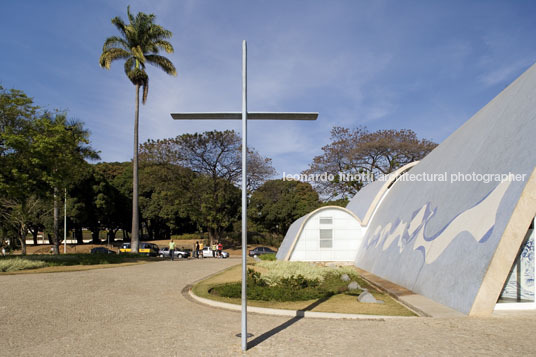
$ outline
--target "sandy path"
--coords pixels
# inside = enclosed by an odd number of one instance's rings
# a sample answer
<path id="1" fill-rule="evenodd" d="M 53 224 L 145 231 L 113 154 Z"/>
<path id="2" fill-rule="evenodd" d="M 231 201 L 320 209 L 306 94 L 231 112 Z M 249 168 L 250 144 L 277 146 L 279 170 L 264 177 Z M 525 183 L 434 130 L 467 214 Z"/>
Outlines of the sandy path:
<path id="1" fill-rule="evenodd" d="M 240 355 L 240 339 L 234 336 L 240 329 L 240 314 L 199 305 L 188 300 L 180 293 L 183 287 L 205 276 L 240 262 L 236 259 L 219 260 L 205 259 L 145 264 L 119 268 L 65 273 L 0 276 L 0 356 L 153 356 Z M 534 354 L 536 349 L 532 337 L 536 327 L 536 313 L 524 313 L 505 317 L 448 319 L 427 318 L 383 321 L 367 321 L 298 319 L 250 314 L 248 330 L 256 336 L 250 340 L 253 345 L 247 355 L 279 356 L 402 355 L 523 355 Z"/>

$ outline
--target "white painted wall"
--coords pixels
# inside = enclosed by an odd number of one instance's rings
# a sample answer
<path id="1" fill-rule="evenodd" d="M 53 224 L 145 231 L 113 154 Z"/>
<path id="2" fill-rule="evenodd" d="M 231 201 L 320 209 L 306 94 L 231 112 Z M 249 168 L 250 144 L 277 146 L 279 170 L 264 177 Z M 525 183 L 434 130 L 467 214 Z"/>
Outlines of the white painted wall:
<path id="1" fill-rule="evenodd" d="M 303 229 L 301 232 L 293 252 L 290 258 L 291 261 L 355 261 L 358 250 L 360 246 L 366 229 L 360 225 L 359 221 L 350 214 L 340 209 L 326 208 L 315 213 L 307 220 Z M 320 217 L 332 217 L 333 241 L 332 248 L 320 248 L 320 228 L 328 228 L 319 223 Z"/>

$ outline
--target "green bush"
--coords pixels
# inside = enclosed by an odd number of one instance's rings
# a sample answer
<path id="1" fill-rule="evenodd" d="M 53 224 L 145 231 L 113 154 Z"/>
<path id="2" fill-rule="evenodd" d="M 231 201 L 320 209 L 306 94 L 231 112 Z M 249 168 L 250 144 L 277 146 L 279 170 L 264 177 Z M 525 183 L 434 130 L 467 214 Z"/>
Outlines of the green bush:
<path id="1" fill-rule="evenodd" d="M 325 280 L 327 276 L 332 276 L 336 282 L 342 274 L 348 274 L 351 280 L 357 281 L 360 285 L 364 286 L 368 285 L 359 276 L 352 266 L 336 267 L 331 267 L 321 266 L 313 263 L 305 262 L 280 261 L 278 260 L 272 261 L 266 260 L 255 262 L 255 265 L 267 271 L 263 273 L 263 277 L 270 286 L 276 285 L 281 279 L 301 275 L 307 279 L 317 279 L 321 282 Z"/>
<path id="2" fill-rule="evenodd" d="M 300 301 L 324 298 L 333 295 L 333 292 L 319 288 L 319 281 L 316 279 L 309 280 L 300 275 L 282 279 L 276 286 L 269 286 L 266 281 L 262 278 L 260 273 L 248 268 L 247 285 L 247 298 L 252 300 L 271 301 Z M 223 297 L 236 298 L 241 298 L 241 282 L 229 283 L 216 286 L 210 290 L 210 293 Z"/>
<path id="3" fill-rule="evenodd" d="M 129 254 L 72 254 L 50 255 L 28 255 L 23 258 L 14 258 L 28 262 L 28 266 L 32 265 L 32 263 L 45 264 L 38 267 L 49 266 L 62 266 L 85 265 L 116 264 L 134 261 L 142 259 L 145 260 L 152 260 L 144 255 L 131 253 Z M 0 264 L 2 264 L 6 261 L 15 259 L 10 258 L 8 259 L 0 259 Z M 0 271 L 8 271 L 6 270 L 2 270 L 0 267 Z M 23 263 L 16 263 L 20 265 Z"/>
<path id="4" fill-rule="evenodd" d="M 296 276 L 301 275 L 307 279 L 317 279 L 321 282 L 324 278 L 324 275 L 332 269 L 315 265 L 316 264 L 305 262 L 301 262 L 279 261 L 258 261 L 255 265 L 263 269 L 266 269 L 266 273 L 263 274 L 263 278 L 267 281 L 269 285 L 275 285 L 283 278 L 288 278 L 292 276 Z"/>
<path id="5" fill-rule="evenodd" d="M 319 279 L 306 279 L 301 274 L 297 276 L 293 276 L 286 278 L 282 278 L 277 285 L 284 288 L 291 289 L 299 289 L 314 288 L 319 286 Z"/>
<path id="6" fill-rule="evenodd" d="M 348 282 L 340 279 L 341 273 L 332 269 L 327 269 L 322 279 L 317 278 L 309 279 L 300 274 L 287 277 L 280 278 L 276 283 L 272 283 L 258 272 L 252 269 L 248 269 L 247 282 L 247 298 L 252 300 L 271 301 L 300 301 L 327 298 L 333 295 L 341 293 L 355 295 L 359 295 L 361 290 L 348 291 Z M 219 296 L 231 298 L 241 298 L 241 283 L 238 282 L 224 284 L 218 285 L 210 289 L 210 293 Z M 357 273 L 345 270 L 347 275 L 350 272 L 351 279 L 358 281 L 363 284 L 362 280 L 358 278 Z"/>
<path id="7" fill-rule="evenodd" d="M 298 301 L 318 299 L 331 296 L 332 292 L 327 292 L 319 289 L 310 287 L 302 289 L 290 289 L 286 287 L 278 286 L 267 286 L 263 287 L 257 286 L 248 286 L 247 293 L 247 299 L 265 301 Z M 235 298 L 241 298 L 241 285 L 240 281 L 235 283 L 229 283 L 216 286 L 209 291 L 213 294 L 224 297 Z"/>
<path id="8" fill-rule="evenodd" d="M 270 254 L 263 254 L 259 256 L 258 255 L 259 259 L 266 261 L 275 261 L 276 259 L 276 254 L 272 254 L 274 253 Z"/>
<path id="9" fill-rule="evenodd" d="M 22 270 L 39 268 L 44 267 L 48 265 L 46 262 L 37 260 L 32 260 L 21 258 L 10 258 L 8 259 L 4 259 L 0 260 L 0 272 L 10 272 Z"/>

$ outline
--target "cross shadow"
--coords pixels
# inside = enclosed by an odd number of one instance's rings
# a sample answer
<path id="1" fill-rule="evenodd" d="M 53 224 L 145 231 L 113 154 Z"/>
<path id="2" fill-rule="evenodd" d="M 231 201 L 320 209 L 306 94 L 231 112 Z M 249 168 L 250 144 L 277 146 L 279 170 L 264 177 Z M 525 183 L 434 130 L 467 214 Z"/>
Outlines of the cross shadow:
<path id="1" fill-rule="evenodd" d="M 310 311 L 322 303 L 328 300 L 331 296 L 325 297 L 318 300 L 301 310 L 296 311 L 296 316 L 280 325 L 266 332 L 252 340 L 247 342 L 247 349 L 250 349 L 258 345 L 263 342 L 269 338 L 282 331 L 294 324 L 300 320 L 305 316 L 305 311 Z"/>

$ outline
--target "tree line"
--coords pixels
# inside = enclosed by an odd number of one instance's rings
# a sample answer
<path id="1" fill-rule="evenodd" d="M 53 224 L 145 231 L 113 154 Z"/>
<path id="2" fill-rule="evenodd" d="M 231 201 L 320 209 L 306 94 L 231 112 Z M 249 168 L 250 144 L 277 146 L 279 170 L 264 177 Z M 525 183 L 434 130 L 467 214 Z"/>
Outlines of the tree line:
<path id="1" fill-rule="evenodd" d="M 112 241 L 120 230 L 125 241 L 131 239 L 133 179 L 132 162 L 94 162 L 100 158 L 90 144 L 88 132 L 81 122 L 68 119 L 66 112 L 56 111 L 52 112 L 41 109 L 23 91 L 0 88 L 0 240 L 16 243 L 25 253 L 27 233 L 37 242 L 37 233 L 45 230 L 57 253 L 62 236 L 60 205 L 66 193 L 67 203 L 68 228 L 79 243 L 83 243 L 83 229 L 91 230 L 93 242 L 100 243 L 99 232 L 105 230 Z M 150 140 L 139 146 L 139 223 L 145 239 L 168 239 L 172 234 L 207 233 L 210 241 L 226 239 L 231 243 L 239 241 L 240 220 L 241 140 L 236 132 L 229 130 L 179 135 L 174 138 Z M 269 159 L 252 148 L 248 148 L 248 214 L 250 233 L 256 241 L 278 244 L 293 221 L 319 207 L 328 204 L 346 205 L 348 199 L 366 182 L 305 182 L 273 179 L 276 173 Z M 409 162 L 422 158 L 435 147 L 434 143 L 419 138 L 410 130 L 383 130 L 372 132 L 363 127 L 351 129 L 337 127 L 332 130 L 332 142 L 322 148 L 322 154 L 313 158 L 307 173 L 324 171 L 350 173 L 369 171 L 374 174 L 390 172 Z"/>

